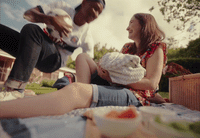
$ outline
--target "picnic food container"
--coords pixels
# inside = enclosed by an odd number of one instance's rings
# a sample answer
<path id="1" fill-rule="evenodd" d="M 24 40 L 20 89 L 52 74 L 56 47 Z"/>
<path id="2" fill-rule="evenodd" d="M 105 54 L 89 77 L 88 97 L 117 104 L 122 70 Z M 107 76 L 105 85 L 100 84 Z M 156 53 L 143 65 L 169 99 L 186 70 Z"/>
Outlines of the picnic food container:
<path id="1" fill-rule="evenodd" d="M 171 117 L 176 116 L 176 113 L 172 111 L 167 109 L 163 109 L 158 107 L 146 106 L 141 106 L 143 107 L 139 107 L 139 111 L 141 112 L 142 118 L 142 124 L 145 130 L 146 128 L 146 131 L 144 132 L 148 133 L 153 134 L 150 125 L 149 127 L 149 123 L 150 119 L 151 119 L 158 115 L 173 116 Z"/>
<path id="2" fill-rule="evenodd" d="M 171 122 L 169 118 L 169 120 L 164 122 L 163 121 L 159 122 L 155 120 L 159 117 L 158 116 L 154 118 L 150 120 L 150 126 L 152 129 L 152 130 L 156 136 L 160 138 L 160 137 L 165 138 L 199 138 L 200 136 L 199 134 L 189 131 L 185 130 L 180 131 L 183 127 L 184 125 L 180 125 L 181 124 L 188 124 L 193 123 L 185 120 L 180 120 L 182 119 L 172 121 L 171 119 Z M 163 120 L 161 119 L 166 117 L 163 116 L 162 117 L 161 115 L 160 120 Z M 173 124 L 174 127 L 173 127 L 168 124 L 172 123 L 170 124 L 174 123 Z M 190 128 L 187 125 L 185 125 L 186 127 L 185 128 Z"/>
<path id="3" fill-rule="evenodd" d="M 121 107 L 117 106 L 111 109 L 109 108 L 104 108 L 98 109 L 93 111 L 94 115 L 94 119 L 98 128 L 101 133 L 102 134 L 106 136 L 115 137 L 121 137 L 130 135 L 137 129 L 141 122 L 142 117 L 139 111 L 135 111 L 137 112 L 137 116 L 134 118 L 128 118 L 124 119 L 120 118 L 121 119 L 111 118 L 107 118 L 106 116 L 109 112 L 114 111 L 124 111 L 130 108 L 131 107 Z M 135 110 L 137 110 L 136 107 Z"/>
<path id="4" fill-rule="evenodd" d="M 169 98 L 171 103 L 182 105 L 192 110 L 196 110 L 200 111 L 200 73 L 196 73 L 194 74 L 184 75 L 176 77 L 169 78 Z"/>

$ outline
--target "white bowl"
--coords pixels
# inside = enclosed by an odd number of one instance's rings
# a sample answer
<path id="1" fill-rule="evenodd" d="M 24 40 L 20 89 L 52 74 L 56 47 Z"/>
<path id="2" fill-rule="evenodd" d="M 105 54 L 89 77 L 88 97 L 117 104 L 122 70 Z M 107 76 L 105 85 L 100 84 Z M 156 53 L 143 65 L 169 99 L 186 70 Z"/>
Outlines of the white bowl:
<path id="1" fill-rule="evenodd" d="M 121 137 L 131 135 L 138 127 L 141 122 L 142 117 L 141 116 L 140 112 L 137 111 L 138 115 L 136 118 L 130 119 L 118 119 L 106 118 L 105 115 L 111 111 L 114 110 L 118 111 L 122 111 L 127 109 L 131 107 L 123 107 L 115 106 L 111 108 L 100 108 L 96 109 L 93 111 L 94 115 L 94 118 L 96 122 L 96 124 L 98 128 L 101 133 L 107 136 L 114 137 Z"/>
<path id="2" fill-rule="evenodd" d="M 195 138 L 194 134 L 193 136 L 192 133 L 183 132 L 176 130 L 175 129 L 170 127 L 163 124 L 161 124 L 155 121 L 155 119 L 151 119 L 150 122 L 150 126 L 152 129 L 152 130 L 157 137 L 160 138 Z M 200 135 L 196 134 L 196 137 L 200 137 Z M 180 121 L 179 119 L 178 121 Z"/>

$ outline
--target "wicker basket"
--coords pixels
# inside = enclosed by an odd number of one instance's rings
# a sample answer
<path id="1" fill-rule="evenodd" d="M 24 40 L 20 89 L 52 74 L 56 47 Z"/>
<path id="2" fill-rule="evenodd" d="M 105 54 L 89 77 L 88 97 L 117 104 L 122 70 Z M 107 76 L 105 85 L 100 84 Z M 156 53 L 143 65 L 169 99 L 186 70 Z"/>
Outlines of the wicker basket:
<path id="1" fill-rule="evenodd" d="M 200 111 L 200 73 L 196 73 L 198 74 L 183 75 L 183 76 L 169 78 L 169 94 L 170 102 L 177 104 L 179 104 L 189 108 L 189 109 L 196 110 Z"/>

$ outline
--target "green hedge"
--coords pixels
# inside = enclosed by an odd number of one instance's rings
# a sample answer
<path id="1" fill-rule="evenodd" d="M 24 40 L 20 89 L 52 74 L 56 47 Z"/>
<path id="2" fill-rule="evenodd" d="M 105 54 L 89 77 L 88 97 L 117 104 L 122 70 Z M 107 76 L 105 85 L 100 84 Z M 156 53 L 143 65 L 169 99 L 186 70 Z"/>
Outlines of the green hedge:
<path id="1" fill-rule="evenodd" d="M 164 76 L 166 75 L 162 75 L 159 85 L 159 91 L 162 91 L 169 92 L 169 82 L 167 77 Z"/>
<path id="2" fill-rule="evenodd" d="M 168 60 L 168 61 L 167 65 L 168 64 L 172 62 L 176 63 L 182 66 L 186 69 L 189 69 L 191 73 L 200 73 L 200 58 L 177 58 L 179 59 L 174 59 Z M 161 78 L 159 86 L 159 90 L 161 91 L 165 91 L 168 92 L 169 90 L 169 81 L 168 79 L 164 74 Z"/>

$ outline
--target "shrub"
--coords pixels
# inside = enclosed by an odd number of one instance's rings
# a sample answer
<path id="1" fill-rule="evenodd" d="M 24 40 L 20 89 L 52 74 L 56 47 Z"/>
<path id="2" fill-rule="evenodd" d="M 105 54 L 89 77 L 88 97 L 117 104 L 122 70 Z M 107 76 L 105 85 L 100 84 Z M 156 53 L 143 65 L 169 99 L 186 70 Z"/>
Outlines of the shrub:
<path id="1" fill-rule="evenodd" d="M 159 85 L 159 91 L 162 91 L 169 92 L 169 79 L 165 76 L 167 75 L 162 75 Z"/>
<path id="2" fill-rule="evenodd" d="M 191 71 L 189 72 L 196 73 L 200 73 L 200 66 L 199 68 L 200 62 L 200 58 L 175 58 L 177 59 L 172 59 L 168 60 L 168 61 L 167 65 L 168 64 L 172 62 L 176 63 L 182 66 L 186 69 L 188 69 Z"/>

